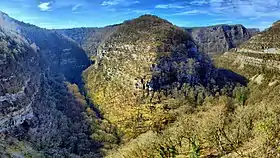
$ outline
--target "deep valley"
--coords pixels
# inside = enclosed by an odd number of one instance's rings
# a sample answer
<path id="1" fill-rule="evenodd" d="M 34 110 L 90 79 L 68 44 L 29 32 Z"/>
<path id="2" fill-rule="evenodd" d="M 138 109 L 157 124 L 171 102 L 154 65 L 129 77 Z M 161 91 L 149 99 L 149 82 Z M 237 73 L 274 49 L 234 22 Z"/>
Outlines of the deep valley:
<path id="1" fill-rule="evenodd" d="M 13 19 L 0 11 L 0 157 L 102 157 L 120 158 L 157 157 L 165 158 L 178 157 L 279 157 L 280 151 L 279 147 L 280 133 L 279 107 L 280 57 L 279 53 L 280 23 L 276 22 L 268 29 L 263 31 L 253 28 L 246 28 L 241 25 L 221 25 L 191 28 L 179 27 L 166 20 L 154 15 L 143 15 L 135 19 L 128 20 L 120 24 L 99 28 L 45 29 Z"/>

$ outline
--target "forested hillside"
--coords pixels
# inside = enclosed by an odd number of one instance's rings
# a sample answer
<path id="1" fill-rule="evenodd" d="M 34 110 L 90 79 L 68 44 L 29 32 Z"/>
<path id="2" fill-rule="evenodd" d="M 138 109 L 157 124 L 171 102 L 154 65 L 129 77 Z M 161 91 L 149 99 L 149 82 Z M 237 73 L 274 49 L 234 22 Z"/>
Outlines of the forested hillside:
<path id="1" fill-rule="evenodd" d="M 14 20 L 4 13 L 0 13 L 0 17 L 1 37 L 0 35 L 1 48 L 0 69 L 1 73 L 0 80 L 0 108 L 1 106 L 0 125 L 1 139 L 0 144 L 4 147 L 0 149 L 1 157 L 17 157 L 17 155 L 30 156 L 72 157 L 77 156 L 101 157 L 104 153 L 101 148 L 105 147 L 105 141 L 100 142 L 97 138 L 92 137 L 93 134 L 100 137 L 107 134 L 104 125 L 98 114 L 98 111 L 94 111 L 83 95 L 83 91 L 76 86 L 82 87 L 82 82 L 81 78 L 82 72 L 90 63 L 85 52 L 77 44 L 54 32 L 40 28 Z M 107 130 L 110 136 L 110 131 Z M 94 128 L 90 127 L 94 125 Z"/>
<path id="2" fill-rule="evenodd" d="M 230 115 L 231 109 L 245 102 L 246 88 L 246 79 L 232 72 L 222 69 L 215 68 L 206 54 L 198 52 L 195 44 L 190 35 L 182 29 L 175 26 L 167 21 L 155 16 L 146 15 L 130 21 L 125 22 L 99 47 L 95 64 L 93 65 L 84 72 L 84 77 L 87 93 L 96 106 L 100 109 L 105 118 L 117 127 L 122 140 L 123 146 L 116 151 L 111 153 L 110 157 L 159 157 L 188 156 L 193 153 L 205 155 L 209 154 L 222 155 L 224 151 L 219 150 L 219 146 L 213 146 L 220 138 L 212 141 L 216 129 L 226 126 L 227 118 L 219 115 Z M 215 122 L 203 125 L 202 119 L 199 115 L 206 115 L 207 111 L 213 115 L 208 121 L 214 121 Z M 225 141 L 225 148 L 230 151 L 235 151 L 230 146 L 229 142 Z M 204 127 L 208 132 L 198 132 L 198 127 Z M 205 147 L 205 151 L 193 151 L 193 148 L 199 148 L 196 150 L 201 150 Z M 221 124 L 213 120 L 221 119 Z M 221 139 L 225 139 L 226 136 L 220 135 Z M 195 122 L 189 121 L 194 118 Z M 193 143 L 194 146 L 189 146 Z M 196 144 L 201 144 L 201 147 Z"/>

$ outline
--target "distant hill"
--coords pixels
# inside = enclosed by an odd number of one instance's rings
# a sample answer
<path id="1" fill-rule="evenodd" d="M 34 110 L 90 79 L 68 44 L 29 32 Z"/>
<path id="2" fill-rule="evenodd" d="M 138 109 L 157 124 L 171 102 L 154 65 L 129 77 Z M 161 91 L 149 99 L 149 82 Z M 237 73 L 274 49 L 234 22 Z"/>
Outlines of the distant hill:
<path id="1" fill-rule="evenodd" d="M 248 40 L 253 36 L 260 32 L 259 31 L 258 29 L 248 29 L 241 25 L 215 25 L 217 26 L 200 27 L 190 28 L 186 28 L 186 29 L 191 35 L 198 46 L 199 50 L 200 51 L 208 54 L 213 55 L 221 54 L 233 48 L 235 48 L 244 42 Z"/>
<path id="2" fill-rule="evenodd" d="M 185 28 L 189 33 L 197 44 L 199 51 L 212 55 L 221 54 L 229 50 L 238 46 L 242 43 L 250 39 L 251 37 L 260 32 L 259 29 L 248 29 L 241 25 L 228 25 L 221 25 L 202 27 L 195 27 Z M 65 29 L 55 30 L 55 31 L 64 35 L 72 39 L 82 47 L 85 49 L 89 56 L 95 56 L 99 45 L 109 36 L 114 32 L 119 25 L 114 25 L 101 28 L 81 28 Z"/>
<path id="3" fill-rule="evenodd" d="M 222 56 L 222 58 L 229 58 L 229 60 L 236 60 L 234 63 L 238 65 L 239 64 L 243 66 L 248 65 L 256 67 L 261 67 L 266 69 L 277 70 L 278 72 L 279 66 L 278 61 L 278 57 L 280 53 L 280 45 L 278 41 L 280 37 L 279 32 L 280 28 L 280 24 L 279 22 L 275 22 L 271 27 L 264 31 L 251 38 L 250 40 L 243 43 L 238 47 L 235 49 L 233 49 Z M 233 59 L 232 56 L 236 56 Z M 252 71 L 252 73 L 257 73 L 253 71 Z"/>
<path id="4" fill-rule="evenodd" d="M 96 55 L 99 44 L 100 44 L 116 29 L 118 25 L 112 25 L 114 26 L 109 26 L 102 28 L 77 28 L 69 29 L 53 30 L 59 33 L 68 37 L 77 43 L 87 52 L 88 56 L 94 56 Z"/>

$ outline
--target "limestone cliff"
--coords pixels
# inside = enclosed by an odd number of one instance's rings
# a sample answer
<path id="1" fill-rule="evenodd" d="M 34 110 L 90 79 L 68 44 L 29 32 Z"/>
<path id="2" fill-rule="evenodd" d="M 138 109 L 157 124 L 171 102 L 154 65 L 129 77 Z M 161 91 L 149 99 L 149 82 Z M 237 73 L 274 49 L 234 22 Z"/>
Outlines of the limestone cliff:
<path id="1" fill-rule="evenodd" d="M 280 46 L 278 41 L 280 36 L 279 35 L 280 23 L 276 21 L 273 25 L 273 26 L 251 38 L 249 41 L 245 42 L 241 45 L 235 49 L 233 49 L 225 54 L 218 60 L 222 61 L 223 60 L 231 63 L 231 65 L 235 65 L 235 67 L 237 67 L 241 70 L 246 67 L 251 66 L 261 69 L 265 68 L 267 69 L 279 71 L 280 69 L 280 63 L 279 59 L 280 51 Z"/>
<path id="2" fill-rule="evenodd" d="M 188 28 L 186 29 L 191 35 L 198 46 L 199 50 L 199 51 L 213 55 L 217 54 L 221 54 L 233 48 L 235 48 L 244 42 L 248 40 L 253 36 L 259 32 L 259 30 L 257 29 L 248 29 L 241 25 L 219 25 L 215 26 L 204 27 L 192 28 Z"/>
<path id="3" fill-rule="evenodd" d="M 0 105 L 1 109 L 0 114 L 0 145 L 5 148 L 0 148 L 0 154 L 11 156 L 15 154 L 22 157 L 21 153 L 18 153 L 12 148 L 20 146 L 32 146 L 32 149 L 40 151 L 42 155 L 55 157 L 87 156 L 100 157 L 102 152 L 98 149 L 103 145 L 90 138 L 91 130 L 86 118 L 85 109 L 89 107 L 83 97 L 77 98 L 68 87 L 66 82 L 70 82 L 78 84 L 82 84 L 81 77 L 81 73 L 90 63 L 85 52 L 75 43 L 71 41 L 67 38 L 57 33 L 20 22 L 11 18 L 6 13 L 0 13 Z M 95 125 L 96 129 L 93 130 L 98 130 L 98 125 L 94 121 L 99 119 L 93 115 L 91 124 Z M 6 142 L 10 142 L 7 146 Z"/>
<path id="4" fill-rule="evenodd" d="M 32 106 L 35 100 L 35 97 L 38 92 L 39 81 L 40 79 L 40 74 L 36 74 L 39 70 L 38 66 L 39 64 L 39 55 L 36 48 L 32 48 L 28 43 L 26 39 L 22 37 L 15 32 L 0 27 L 0 47 L 1 52 L 0 57 L 0 102 L 1 111 L 0 120 L 0 133 L 21 124 L 26 120 L 30 120 L 33 116 Z"/>
<path id="5" fill-rule="evenodd" d="M 67 81 L 80 84 L 82 82 L 80 76 L 83 70 L 87 68 L 91 64 L 84 50 L 80 47 L 74 42 L 68 38 L 62 35 L 50 30 L 42 29 L 36 26 L 23 23 L 16 21 L 19 26 L 18 28 L 23 36 L 30 40 L 30 42 L 35 43 L 39 48 L 43 58 L 45 62 L 52 71 L 52 73 L 63 74 Z"/>

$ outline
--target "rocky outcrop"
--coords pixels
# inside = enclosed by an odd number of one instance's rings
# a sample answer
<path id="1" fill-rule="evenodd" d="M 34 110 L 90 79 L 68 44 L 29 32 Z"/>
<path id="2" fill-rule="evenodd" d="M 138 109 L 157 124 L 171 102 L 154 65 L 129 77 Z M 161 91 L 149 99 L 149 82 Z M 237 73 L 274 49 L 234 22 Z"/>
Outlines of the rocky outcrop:
<path id="1" fill-rule="evenodd" d="M 35 97 L 38 91 L 40 75 L 36 73 L 39 71 L 39 56 L 37 50 L 32 48 L 27 42 L 27 40 L 15 32 L 6 28 L 0 28 L 0 47 L 1 52 L 0 65 L 0 71 L 1 75 L 0 80 L 0 104 L 1 108 L 0 117 L 0 133 L 21 124 L 26 120 L 32 119 L 33 113 L 32 106 L 35 100 Z"/>
<path id="2" fill-rule="evenodd" d="M 244 26 L 240 25 L 219 25 L 215 26 L 204 27 L 194 28 L 188 28 L 186 29 L 191 35 L 198 46 L 199 51 L 210 54 L 210 55 L 221 54 L 233 48 L 235 48 L 244 42 L 248 40 L 253 36 L 259 32 L 259 30 L 257 29 L 246 29 Z"/>
<path id="3" fill-rule="evenodd" d="M 0 20 L 0 25 L 1 27 L 16 33 L 26 39 L 26 42 L 30 43 L 34 49 L 39 49 L 41 54 L 44 59 L 44 61 L 52 71 L 52 73 L 63 74 L 66 79 L 70 82 L 75 83 L 81 83 L 80 76 L 83 70 L 87 68 L 91 64 L 85 52 L 77 43 L 66 37 L 54 31 L 40 28 L 34 25 L 27 24 L 16 20 L 11 18 L 5 13 L 1 13 Z"/>

